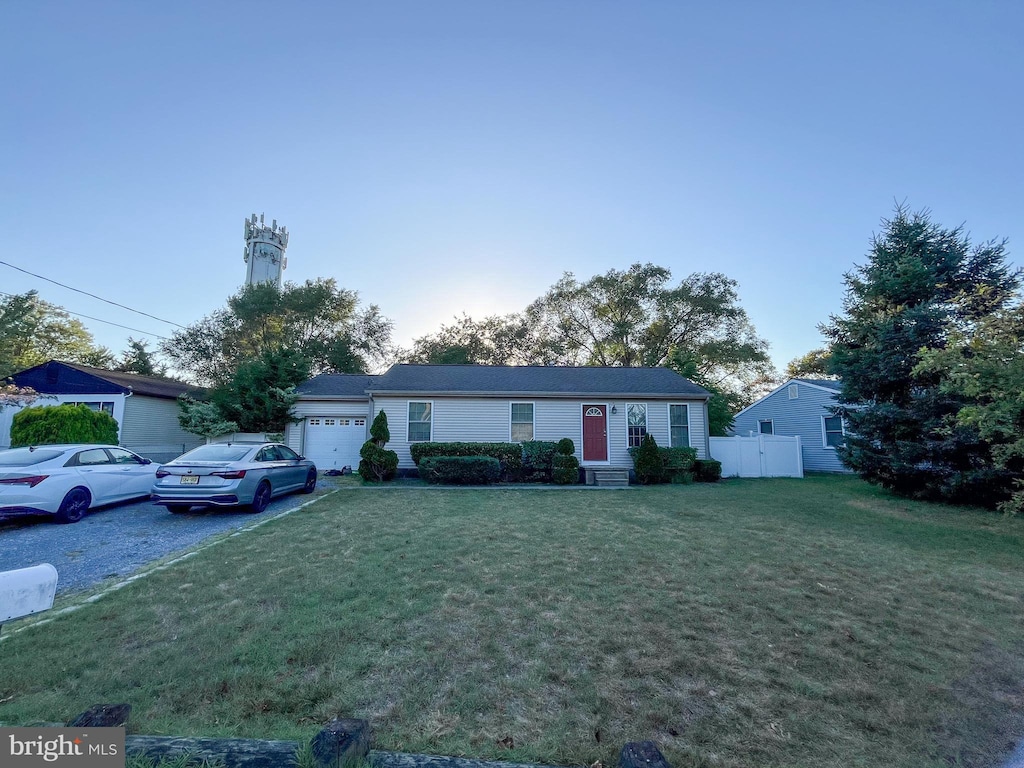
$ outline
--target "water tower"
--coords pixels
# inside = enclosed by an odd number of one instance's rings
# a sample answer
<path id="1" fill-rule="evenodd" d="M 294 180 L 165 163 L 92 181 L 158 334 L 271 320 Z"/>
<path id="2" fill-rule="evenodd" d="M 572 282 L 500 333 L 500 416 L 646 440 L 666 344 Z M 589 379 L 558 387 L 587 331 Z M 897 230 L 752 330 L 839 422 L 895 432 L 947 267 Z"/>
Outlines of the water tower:
<path id="1" fill-rule="evenodd" d="M 255 212 L 250 218 L 245 220 L 245 235 L 246 245 L 244 253 L 244 259 L 247 265 L 246 276 L 246 285 L 268 282 L 274 283 L 279 289 L 282 285 L 283 272 L 287 265 L 285 254 L 289 235 L 285 227 L 278 227 L 275 219 L 270 226 L 265 225 L 263 213 L 257 218 Z"/>

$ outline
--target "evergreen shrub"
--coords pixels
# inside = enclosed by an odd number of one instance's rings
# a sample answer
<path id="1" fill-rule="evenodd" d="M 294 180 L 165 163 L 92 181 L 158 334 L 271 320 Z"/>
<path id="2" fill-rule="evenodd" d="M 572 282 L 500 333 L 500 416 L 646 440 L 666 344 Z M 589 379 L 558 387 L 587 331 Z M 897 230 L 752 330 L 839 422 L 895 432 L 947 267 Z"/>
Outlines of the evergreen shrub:
<path id="1" fill-rule="evenodd" d="M 497 459 L 489 456 L 424 456 L 418 464 L 421 478 L 432 484 L 473 485 L 484 485 L 496 482 L 501 478 L 501 465 Z"/>
<path id="2" fill-rule="evenodd" d="M 11 447 L 76 443 L 103 444 L 117 445 L 118 441 L 118 425 L 116 420 L 106 412 L 93 410 L 84 405 L 61 405 L 25 408 L 13 416 L 10 434 Z"/>

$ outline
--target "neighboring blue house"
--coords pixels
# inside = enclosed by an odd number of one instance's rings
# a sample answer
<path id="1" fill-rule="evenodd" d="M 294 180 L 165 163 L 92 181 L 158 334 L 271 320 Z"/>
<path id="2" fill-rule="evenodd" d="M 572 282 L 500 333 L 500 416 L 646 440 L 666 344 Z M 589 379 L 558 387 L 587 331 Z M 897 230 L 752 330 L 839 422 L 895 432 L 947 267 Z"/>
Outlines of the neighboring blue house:
<path id="1" fill-rule="evenodd" d="M 738 413 L 732 428 L 732 434 L 740 436 L 771 434 L 786 436 L 800 436 L 804 469 L 808 471 L 835 472 L 850 472 L 837 458 L 836 447 L 845 444 L 845 425 L 841 417 L 833 416 L 829 408 L 834 405 L 842 383 L 834 380 L 797 378 L 789 380 L 775 390 Z"/>

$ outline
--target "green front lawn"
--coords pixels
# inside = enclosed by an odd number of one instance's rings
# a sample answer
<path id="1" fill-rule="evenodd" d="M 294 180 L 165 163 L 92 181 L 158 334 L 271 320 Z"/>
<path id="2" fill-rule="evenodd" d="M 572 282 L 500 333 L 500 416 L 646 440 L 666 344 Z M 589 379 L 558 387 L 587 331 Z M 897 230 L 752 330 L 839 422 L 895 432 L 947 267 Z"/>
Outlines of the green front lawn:
<path id="1" fill-rule="evenodd" d="M 96 703 L 131 702 L 135 733 L 306 739 L 335 714 L 370 718 L 379 748 L 566 764 L 614 763 L 625 740 L 654 739 L 676 766 L 992 766 L 1024 732 L 1024 519 L 896 500 L 850 477 L 807 478 L 607 491 L 504 489 L 499 490 L 345 489 L 301 511 L 219 545 L 53 623 L 10 636 L 0 644 L 0 722 L 63 721 Z"/>

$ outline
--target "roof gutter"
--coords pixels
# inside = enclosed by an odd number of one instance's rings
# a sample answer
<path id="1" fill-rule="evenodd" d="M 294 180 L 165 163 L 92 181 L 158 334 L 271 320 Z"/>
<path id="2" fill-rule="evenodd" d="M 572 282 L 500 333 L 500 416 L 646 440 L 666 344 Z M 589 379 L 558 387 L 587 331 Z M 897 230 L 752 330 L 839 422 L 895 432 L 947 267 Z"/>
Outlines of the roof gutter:
<path id="1" fill-rule="evenodd" d="M 587 399 L 605 398 L 626 399 L 682 399 L 708 401 L 710 393 L 703 395 L 692 393 L 678 393 L 608 392 L 542 391 L 500 391 L 406 390 L 368 390 L 369 397 L 402 397 L 406 396 L 429 397 L 487 397 L 504 398 L 541 397 Z M 315 399 L 328 399 L 325 395 Z"/>

